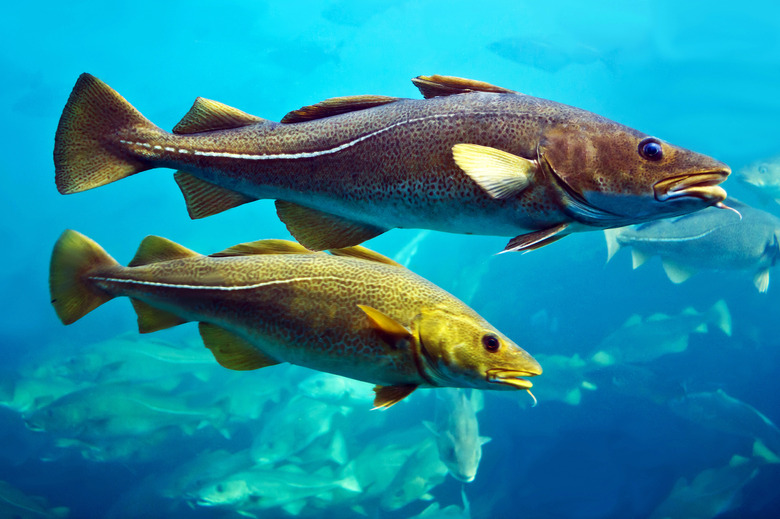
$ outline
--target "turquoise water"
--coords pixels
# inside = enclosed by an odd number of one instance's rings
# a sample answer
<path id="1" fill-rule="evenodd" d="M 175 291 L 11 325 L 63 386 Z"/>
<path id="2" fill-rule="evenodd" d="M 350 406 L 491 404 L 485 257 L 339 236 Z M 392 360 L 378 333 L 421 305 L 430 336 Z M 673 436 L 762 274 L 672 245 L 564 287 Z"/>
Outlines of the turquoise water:
<path id="1" fill-rule="evenodd" d="M 666 140 L 725 161 L 736 171 L 755 159 L 778 154 L 777 123 L 780 118 L 780 10 L 770 2 L 634 2 L 631 8 L 617 2 L 338 2 L 204 2 L 40 3 L 7 7 L 0 53 L 5 187 L 0 193 L 6 223 L 0 229 L 6 252 L 1 260 L 4 291 L 0 348 L 5 383 L 34 378 L 33 368 L 63 362 L 89 347 L 136 331 L 135 316 L 127 302 L 111 302 L 70 327 L 61 326 L 49 304 L 47 281 L 50 249 L 63 229 L 73 228 L 93 238 L 122 263 L 129 261 L 142 238 L 155 233 L 207 254 L 247 240 L 289 237 L 269 201 L 256 202 L 202 220 L 190 221 L 170 171 L 154 170 L 93 191 L 67 196 L 57 194 L 51 155 L 57 120 L 77 76 L 86 71 L 106 81 L 161 128 L 172 128 L 199 95 L 275 121 L 291 110 L 333 96 L 361 94 L 419 97 L 409 79 L 420 74 L 445 74 L 477 79 L 590 110 Z M 706 333 L 692 333 L 687 350 L 653 361 L 650 377 L 596 370 L 565 388 L 582 393 L 577 405 L 551 397 L 558 382 L 550 370 L 534 384 L 539 406 L 530 409 L 528 396 L 486 394 L 479 432 L 489 437 L 477 478 L 465 486 L 473 517 L 646 517 L 653 513 L 682 476 L 690 481 L 705 470 L 725 468 L 734 455 L 750 458 L 756 430 L 730 432 L 707 421 L 675 412 L 663 397 L 671 388 L 694 393 L 721 390 L 778 423 L 779 289 L 757 294 L 747 273 L 700 273 L 681 285 L 670 284 L 656 259 L 634 272 L 625 251 L 605 266 L 606 248 L 602 232 L 580 233 L 533 253 L 497 255 L 507 238 L 460 236 L 395 229 L 367 244 L 388 256 L 403 255 L 411 268 L 464 300 L 534 356 L 587 356 L 633 315 L 679 314 L 689 306 L 702 313 L 723 299 L 733 320 L 731 337 L 711 325 Z M 232 454 L 246 448 L 262 428 L 263 416 L 234 425 L 230 439 L 206 426 L 153 441 L 128 456 L 97 460 L 83 454 L 92 451 L 25 428 L 22 411 L 1 409 L 0 479 L 55 506 L 69 506 L 73 517 L 137 516 L 232 517 L 235 510 L 189 505 L 183 495 L 164 498 L 147 488 L 202 452 L 219 448 Z M 411 429 L 432 414 L 432 391 L 421 391 L 408 403 L 382 413 L 357 410 L 332 427 L 348 430 L 359 421 L 366 429 L 347 436 L 347 454 L 354 458 L 366 442 L 392 431 L 417 441 Z M 723 517 L 775 517 L 780 506 L 776 496 L 780 468 L 767 463 L 752 477 L 720 482 Z M 361 515 L 353 508 L 359 505 L 369 517 L 412 517 L 431 503 L 417 500 L 397 511 L 382 510 L 374 498 L 341 500 L 335 495 L 309 502 L 302 514 Z M 294 397 L 302 372 L 246 373 L 285 388 L 278 407 Z M 436 503 L 461 505 L 461 484 L 448 477 L 430 491 Z M 155 339 L 199 349 L 196 328 L 190 325 L 154 335 Z M 202 393 L 225 381 L 210 372 L 200 387 L 192 381 L 169 392 L 203 401 Z M 765 205 L 733 180 L 728 180 L 729 193 L 778 215 L 778 205 Z M 404 247 L 418 239 L 416 254 Z M 289 514 L 272 508 L 269 517 Z"/>

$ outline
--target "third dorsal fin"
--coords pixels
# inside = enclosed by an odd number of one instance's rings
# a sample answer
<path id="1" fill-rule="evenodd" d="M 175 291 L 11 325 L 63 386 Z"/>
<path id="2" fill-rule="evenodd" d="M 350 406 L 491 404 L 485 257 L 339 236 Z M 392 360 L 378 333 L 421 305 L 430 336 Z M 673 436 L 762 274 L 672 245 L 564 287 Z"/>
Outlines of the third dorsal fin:
<path id="1" fill-rule="evenodd" d="M 430 76 L 419 76 L 411 80 L 426 99 L 429 98 L 473 92 L 486 92 L 497 93 L 518 94 L 515 91 L 480 81 L 451 76 L 434 75 Z"/>
<path id="2" fill-rule="evenodd" d="M 188 134 L 236 128 L 259 123 L 270 122 L 265 119 L 251 115 L 237 109 L 216 101 L 198 97 L 191 108 L 179 123 L 173 129 L 173 133 L 180 134 Z"/>
<path id="3" fill-rule="evenodd" d="M 401 98 L 375 95 L 357 95 L 355 96 L 349 96 L 330 98 L 313 105 L 305 106 L 301 108 L 290 112 L 282 118 L 281 123 L 295 123 L 324 118 L 349 112 L 357 111 L 395 102 Z"/>
<path id="4" fill-rule="evenodd" d="M 145 238 L 142 241 L 134 257 L 127 266 L 134 267 L 160 262 L 197 256 L 201 254 L 199 254 L 172 241 L 158 236 L 150 235 Z"/>

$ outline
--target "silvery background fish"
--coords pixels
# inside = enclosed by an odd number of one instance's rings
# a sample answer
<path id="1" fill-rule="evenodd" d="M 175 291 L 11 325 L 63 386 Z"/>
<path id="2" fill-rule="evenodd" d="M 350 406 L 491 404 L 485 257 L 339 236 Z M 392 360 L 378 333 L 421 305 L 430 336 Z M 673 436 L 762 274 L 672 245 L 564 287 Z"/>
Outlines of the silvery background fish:
<path id="1" fill-rule="evenodd" d="M 768 158 L 757 160 L 740 169 L 736 177 L 747 185 L 762 198 L 770 198 L 780 205 L 780 156 L 776 156 Z"/>
<path id="2" fill-rule="evenodd" d="M 665 271 L 672 282 L 680 283 L 686 280 L 699 269 L 736 270 L 747 270 L 754 273 L 753 282 L 759 292 L 766 292 L 769 287 L 770 269 L 780 258 L 780 219 L 767 212 L 751 207 L 734 199 L 727 199 L 727 205 L 739 212 L 723 211 L 712 208 L 678 218 L 646 223 L 638 226 L 604 230 L 608 248 L 608 261 L 622 247 L 632 247 L 633 268 L 641 266 L 652 256 L 657 255 L 661 257 Z"/>
<path id="3" fill-rule="evenodd" d="M 619 226 L 688 213 L 721 202 L 727 194 L 718 185 L 730 174 L 729 166 L 706 156 L 686 150 L 586 111 L 481 82 L 446 76 L 420 76 L 413 80 L 426 100 L 379 96 L 354 96 L 334 98 L 290 112 L 278 124 L 200 97 L 171 134 L 154 125 L 110 87 L 90 74 L 81 74 L 64 109 L 55 138 L 54 158 L 57 187 L 63 195 L 98 187 L 145 170 L 162 167 L 179 169 L 175 176 L 193 218 L 205 217 L 257 199 L 276 199 L 277 214 L 297 240 L 309 249 L 320 250 L 353 246 L 393 228 L 423 228 L 455 233 L 515 236 L 505 250 L 533 250 L 573 232 Z"/>

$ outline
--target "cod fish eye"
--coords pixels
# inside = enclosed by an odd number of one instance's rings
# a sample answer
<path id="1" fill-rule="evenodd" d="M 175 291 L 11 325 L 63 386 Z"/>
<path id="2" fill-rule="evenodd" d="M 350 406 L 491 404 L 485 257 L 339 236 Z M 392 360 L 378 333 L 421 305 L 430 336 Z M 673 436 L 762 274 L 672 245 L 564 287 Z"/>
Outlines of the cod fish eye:
<path id="1" fill-rule="evenodd" d="M 642 140 L 639 144 L 638 151 L 641 156 L 647 160 L 656 161 L 660 160 L 663 156 L 663 150 L 661 142 L 657 139 L 651 137 Z"/>
<path id="2" fill-rule="evenodd" d="M 482 343 L 484 348 L 489 352 L 497 352 L 500 346 L 500 341 L 495 335 L 491 334 L 487 334 L 482 337 Z"/>
<path id="3" fill-rule="evenodd" d="M 768 168 L 765 166 L 761 166 L 758 168 L 758 172 L 761 174 L 765 174 L 768 172 Z"/>

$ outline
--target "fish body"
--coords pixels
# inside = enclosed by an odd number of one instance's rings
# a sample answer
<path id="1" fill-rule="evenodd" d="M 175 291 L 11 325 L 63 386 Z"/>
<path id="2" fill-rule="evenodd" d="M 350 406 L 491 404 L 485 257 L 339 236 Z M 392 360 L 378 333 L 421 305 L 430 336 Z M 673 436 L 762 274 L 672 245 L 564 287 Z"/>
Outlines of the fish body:
<path id="1" fill-rule="evenodd" d="M 405 99 L 381 96 L 357 96 L 334 98 L 293 111 L 277 123 L 255 117 L 222 104 L 200 98 L 171 134 L 156 127 L 106 84 L 85 73 L 77 83 L 66 106 L 57 131 L 54 154 L 57 186 L 63 195 L 94 188 L 151 168 L 174 168 L 191 216 L 198 219 L 257 199 L 277 199 L 277 212 L 297 241 L 314 250 L 349 247 L 393 228 L 422 228 L 456 233 L 516 236 L 506 250 L 530 250 L 559 239 L 570 232 L 624 225 L 696 211 L 725 199 L 725 193 L 718 185 L 730 172 L 728 166 L 709 157 L 674 146 L 584 110 L 522 94 L 482 82 L 444 76 L 421 76 L 413 80 L 427 99 Z"/>
<path id="2" fill-rule="evenodd" d="M 645 318 L 635 314 L 626 321 L 622 327 L 609 334 L 599 345 L 598 350 L 589 359 L 597 365 L 606 366 L 622 363 L 638 364 L 651 362 L 665 355 L 684 352 L 687 348 L 690 333 L 705 333 L 709 331 L 708 325 L 714 325 L 727 335 L 731 335 L 731 318 L 726 302 L 722 300 L 715 303 L 709 310 L 702 312 L 689 308 L 674 316 L 655 314 Z"/>
<path id="3" fill-rule="evenodd" d="M 729 199 L 725 202 L 738 213 L 711 208 L 692 214 L 673 219 L 650 222 L 634 227 L 605 230 L 610 258 L 621 247 L 632 247 L 634 269 L 655 255 L 660 256 L 669 279 L 676 283 L 684 282 L 699 269 L 732 270 L 747 270 L 754 274 L 754 284 L 760 292 L 768 291 L 770 270 L 780 259 L 780 219 L 768 213 L 733 199 Z"/>
<path id="4" fill-rule="evenodd" d="M 16 519 L 50 519 L 65 518 L 70 515 L 70 510 L 65 507 L 59 507 L 49 508 L 46 498 L 25 494 L 24 492 L 5 481 L 0 480 L 0 517 Z"/>
<path id="5" fill-rule="evenodd" d="M 203 341 L 223 366 L 239 370 L 255 369 L 286 362 L 377 384 L 375 406 L 387 407 L 404 398 L 419 386 L 466 387 L 505 389 L 528 389 L 532 385 L 525 377 L 542 373 L 537 361 L 458 299 L 389 259 L 361 247 L 335 251 L 331 254 L 312 252 L 293 242 L 270 240 L 237 245 L 213 256 L 203 256 L 157 236 L 146 238 L 128 267 L 119 266 L 98 244 L 74 231 L 66 231 L 57 243 L 52 258 L 50 281 L 53 305 L 63 323 L 71 323 L 114 296 L 130 297 L 138 314 L 140 331 L 150 332 L 190 321 L 199 322 Z"/>
<path id="6" fill-rule="evenodd" d="M 780 205 L 780 156 L 772 157 L 755 161 L 742 168 L 738 173 L 737 178 L 754 190 L 759 196 L 765 199 L 770 198 Z"/>
<path id="7" fill-rule="evenodd" d="M 405 462 L 383 494 L 380 503 L 382 509 L 389 511 L 398 510 L 419 499 L 431 500 L 430 491 L 443 482 L 448 472 L 447 466 L 440 460 L 436 443 L 432 438 L 427 438 Z"/>
<path id="8" fill-rule="evenodd" d="M 491 438 L 480 436 L 477 414 L 483 407 L 483 401 L 481 393 L 472 390 L 469 395 L 464 389 L 448 388 L 437 392 L 434 417 L 434 422 L 427 425 L 434 434 L 440 458 L 445 464 L 450 474 L 456 479 L 462 482 L 470 482 L 475 479 L 481 458 L 482 452 L 482 445 L 488 442 Z"/>

